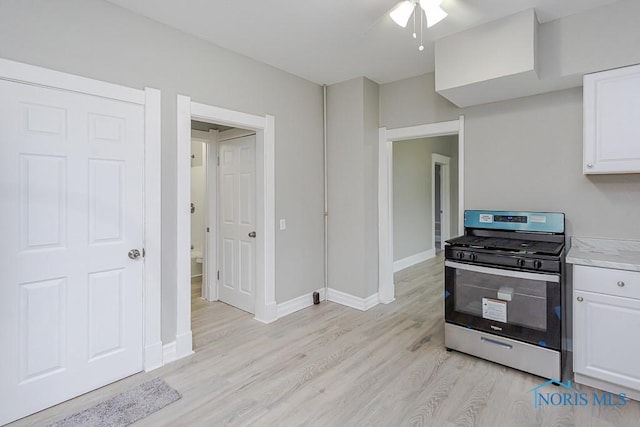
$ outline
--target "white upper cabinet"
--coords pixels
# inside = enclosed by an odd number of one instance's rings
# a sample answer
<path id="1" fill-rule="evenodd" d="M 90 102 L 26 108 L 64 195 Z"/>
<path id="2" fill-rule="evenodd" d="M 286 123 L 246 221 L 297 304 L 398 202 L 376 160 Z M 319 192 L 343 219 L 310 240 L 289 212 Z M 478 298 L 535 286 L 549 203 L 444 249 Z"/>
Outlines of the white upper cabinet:
<path id="1" fill-rule="evenodd" d="M 592 74 L 584 75 L 584 122 L 583 173 L 588 174 L 621 173 L 640 173 L 640 65 L 626 67 Z"/>

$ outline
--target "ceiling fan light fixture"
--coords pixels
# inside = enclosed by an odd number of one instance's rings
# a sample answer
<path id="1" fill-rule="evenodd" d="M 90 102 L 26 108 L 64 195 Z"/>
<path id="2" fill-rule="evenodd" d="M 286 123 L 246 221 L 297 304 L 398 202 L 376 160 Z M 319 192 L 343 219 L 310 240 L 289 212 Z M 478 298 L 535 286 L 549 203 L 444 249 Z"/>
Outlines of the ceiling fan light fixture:
<path id="1" fill-rule="evenodd" d="M 397 4 L 394 8 L 389 14 L 393 21 L 398 25 L 404 28 L 407 24 L 410 17 L 413 12 L 415 7 L 415 3 L 409 0 L 405 0 Z"/>
<path id="2" fill-rule="evenodd" d="M 447 12 L 438 6 L 432 6 L 427 9 L 426 8 L 425 12 L 427 20 L 427 29 L 435 25 L 441 21 L 448 16 Z"/>
<path id="3" fill-rule="evenodd" d="M 449 15 L 440 7 L 442 0 L 419 0 L 420 6 L 424 11 L 427 19 L 427 28 L 429 28 L 441 21 Z"/>

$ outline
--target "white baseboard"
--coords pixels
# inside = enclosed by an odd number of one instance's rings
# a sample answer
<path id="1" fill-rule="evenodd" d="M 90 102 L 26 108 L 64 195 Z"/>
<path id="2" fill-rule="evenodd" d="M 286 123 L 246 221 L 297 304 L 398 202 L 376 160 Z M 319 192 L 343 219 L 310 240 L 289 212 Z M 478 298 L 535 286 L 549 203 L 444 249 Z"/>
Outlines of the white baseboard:
<path id="1" fill-rule="evenodd" d="M 278 319 L 278 306 L 274 301 L 273 303 L 269 303 L 264 306 L 264 312 L 260 312 L 256 311 L 254 315 L 254 320 L 267 324 L 274 322 Z"/>
<path id="2" fill-rule="evenodd" d="M 176 337 L 176 340 L 170 343 L 163 345 L 163 365 L 180 359 L 188 356 L 194 354 L 192 347 L 192 335 L 190 331 L 179 335 L 181 336 Z"/>
<path id="3" fill-rule="evenodd" d="M 176 342 L 175 360 L 182 359 L 180 358 L 186 357 L 194 353 L 192 345 L 192 334 L 191 330 L 190 330 L 176 336 Z"/>
<path id="4" fill-rule="evenodd" d="M 329 288 L 328 291 L 327 300 L 333 302 L 353 308 L 363 311 L 365 311 L 373 307 L 379 303 L 379 297 L 377 293 L 366 298 L 362 298 L 351 295 L 331 288 Z"/>
<path id="5" fill-rule="evenodd" d="M 424 261 L 428 260 L 435 257 L 435 249 L 431 249 L 410 256 L 396 261 L 394 261 L 394 273 Z"/>
<path id="6" fill-rule="evenodd" d="M 277 317 L 280 318 L 293 313 L 302 309 L 307 308 L 313 305 L 313 292 L 306 294 L 279 304 L 277 306 Z M 325 300 L 325 290 L 322 288 L 317 290 L 320 295 L 320 300 Z"/>
<path id="7" fill-rule="evenodd" d="M 174 340 L 173 342 L 163 345 L 163 364 L 166 364 L 172 362 L 176 360 L 176 343 Z"/>
<path id="8" fill-rule="evenodd" d="M 164 354 L 162 342 L 158 341 L 159 342 L 149 345 L 145 346 L 145 353 L 144 370 L 147 372 L 158 368 L 163 365 L 164 358 Z"/>
<path id="9" fill-rule="evenodd" d="M 362 311 L 366 311 L 379 303 L 379 297 L 377 293 L 366 298 L 357 297 L 331 288 L 328 289 L 327 295 L 325 295 L 325 288 L 316 290 L 320 295 L 320 301 L 329 301 Z M 280 318 L 298 311 L 313 306 L 313 292 L 301 296 L 279 304 L 277 306 L 277 316 Z"/>

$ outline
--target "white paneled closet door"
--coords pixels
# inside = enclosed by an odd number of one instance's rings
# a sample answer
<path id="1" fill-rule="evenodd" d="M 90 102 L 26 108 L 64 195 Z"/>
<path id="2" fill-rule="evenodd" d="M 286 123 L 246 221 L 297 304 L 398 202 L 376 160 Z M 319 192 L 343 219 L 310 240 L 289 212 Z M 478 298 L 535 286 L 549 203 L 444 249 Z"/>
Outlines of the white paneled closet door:
<path id="1" fill-rule="evenodd" d="M 0 256 L 1 268 L 0 297 L 0 424 L 22 417 L 142 370 L 142 288 L 143 258 L 132 259 L 127 255 L 132 248 L 142 251 L 143 227 L 144 106 L 136 104 L 0 80 L 0 184 L 2 191 L 0 210 Z"/>

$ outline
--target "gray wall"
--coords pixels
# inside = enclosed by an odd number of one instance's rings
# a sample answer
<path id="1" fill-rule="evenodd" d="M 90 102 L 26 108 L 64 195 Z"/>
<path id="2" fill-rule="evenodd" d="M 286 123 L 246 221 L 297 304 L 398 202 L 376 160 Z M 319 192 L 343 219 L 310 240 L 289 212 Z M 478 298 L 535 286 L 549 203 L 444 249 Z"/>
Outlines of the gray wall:
<path id="1" fill-rule="evenodd" d="M 450 177 L 450 204 L 449 208 L 452 218 L 450 233 L 452 237 L 457 235 L 457 199 L 458 195 L 457 186 L 457 148 L 458 140 L 457 136 L 437 137 L 398 141 L 393 143 L 393 193 L 394 261 L 399 260 L 429 250 L 433 249 L 432 225 L 434 208 L 432 204 L 432 154 L 436 153 L 452 158 L 449 169 Z"/>
<path id="2" fill-rule="evenodd" d="M 331 288 L 362 298 L 375 294 L 378 287 L 378 279 L 377 214 L 377 161 L 378 139 L 378 85 L 365 78 L 357 78 L 348 81 L 332 85 L 327 88 L 328 184 L 328 254 L 329 264 L 328 281 Z"/>
<path id="3" fill-rule="evenodd" d="M 457 108 L 434 92 L 432 73 L 381 86 L 381 126 L 392 128 L 455 119 L 460 113 L 465 115 L 465 176 L 464 189 L 466 209 L 488 209 L 556 211 L 566 213 L 567 234 L 581 236 L 640 239 L 640 227 L 636 224 L 640 214 L 640 174 L 620 175 L 586 176 L 582 174 L 582 88 L 576 88 L 462 109 Z M 422 97 L 402 96 L 421 91 Z"/>
<path id="4" fill-rule="evenodd" d="M 378 293 L 378 234 L 369 232 L 369 230 L 378 230 L 378 174 L 379 118 L 379 84 L 365 78 L 363 90 L 364 116 L 364 150 L 363 154 L 367 159 L 367 167 L 365 167 L 365 199 L 364 214 L 366 227 L 365 242 L 365 281 L 364 298 Z"/>
<path id="5" fill-rule="evenodd" d="M 640 27 L 637 20 L 640 15 L 640 2 L 636 0 L 619 0 L 610 4 L 581 13 L 541 24 L 539 28 L 539 48 L 541 79 L 547 79 L 551 77 L 563 77 L 580 76 L 586 73 L 640 63 Z"/>
<path id="6" fill-rule="evenodd" d="M 175 302 L 176 294 L 176 213 L 176 94 L 190 95 L 194 101 L 259 115 L 273 114 L 276 121 L 276 218 L 287 218 L 287 231 L 276 231 L 276 299 L 280 303 L 323 286 L 323 267 L 322 92 L 320 86 L 271 67 L 217 47 L 99 0 L 0 0 L 0 57 L 137 88 L 154 87 L 162 90 L 162 317 L 162 337 L 164 342 L 175 340 L 176 324 Z"/>
<path id="7" fill-rule="evenodd" d="M 456 107 L 434 91 L 434 74 L 431 73 L 380 86 L 380 126 L 394 128 L 455 119 L 461 114 L 465 114 L 465 209 L 510 209 L 559 211 L 566 213 L 568 235 L 640 239 L 640 229 L 636 222 L 640 215 L 640 174 L 589 176 L 582 175 L 582 88 L 576 88 L 462 109 Z M 543 77 L 565 76 L 570 80 L 581 74 L 640 62 L 640 28 L 637 24 L 640 4 L 637 0 L 621 0 L 610 5 L 540 25 L 539 46 Z"/>

